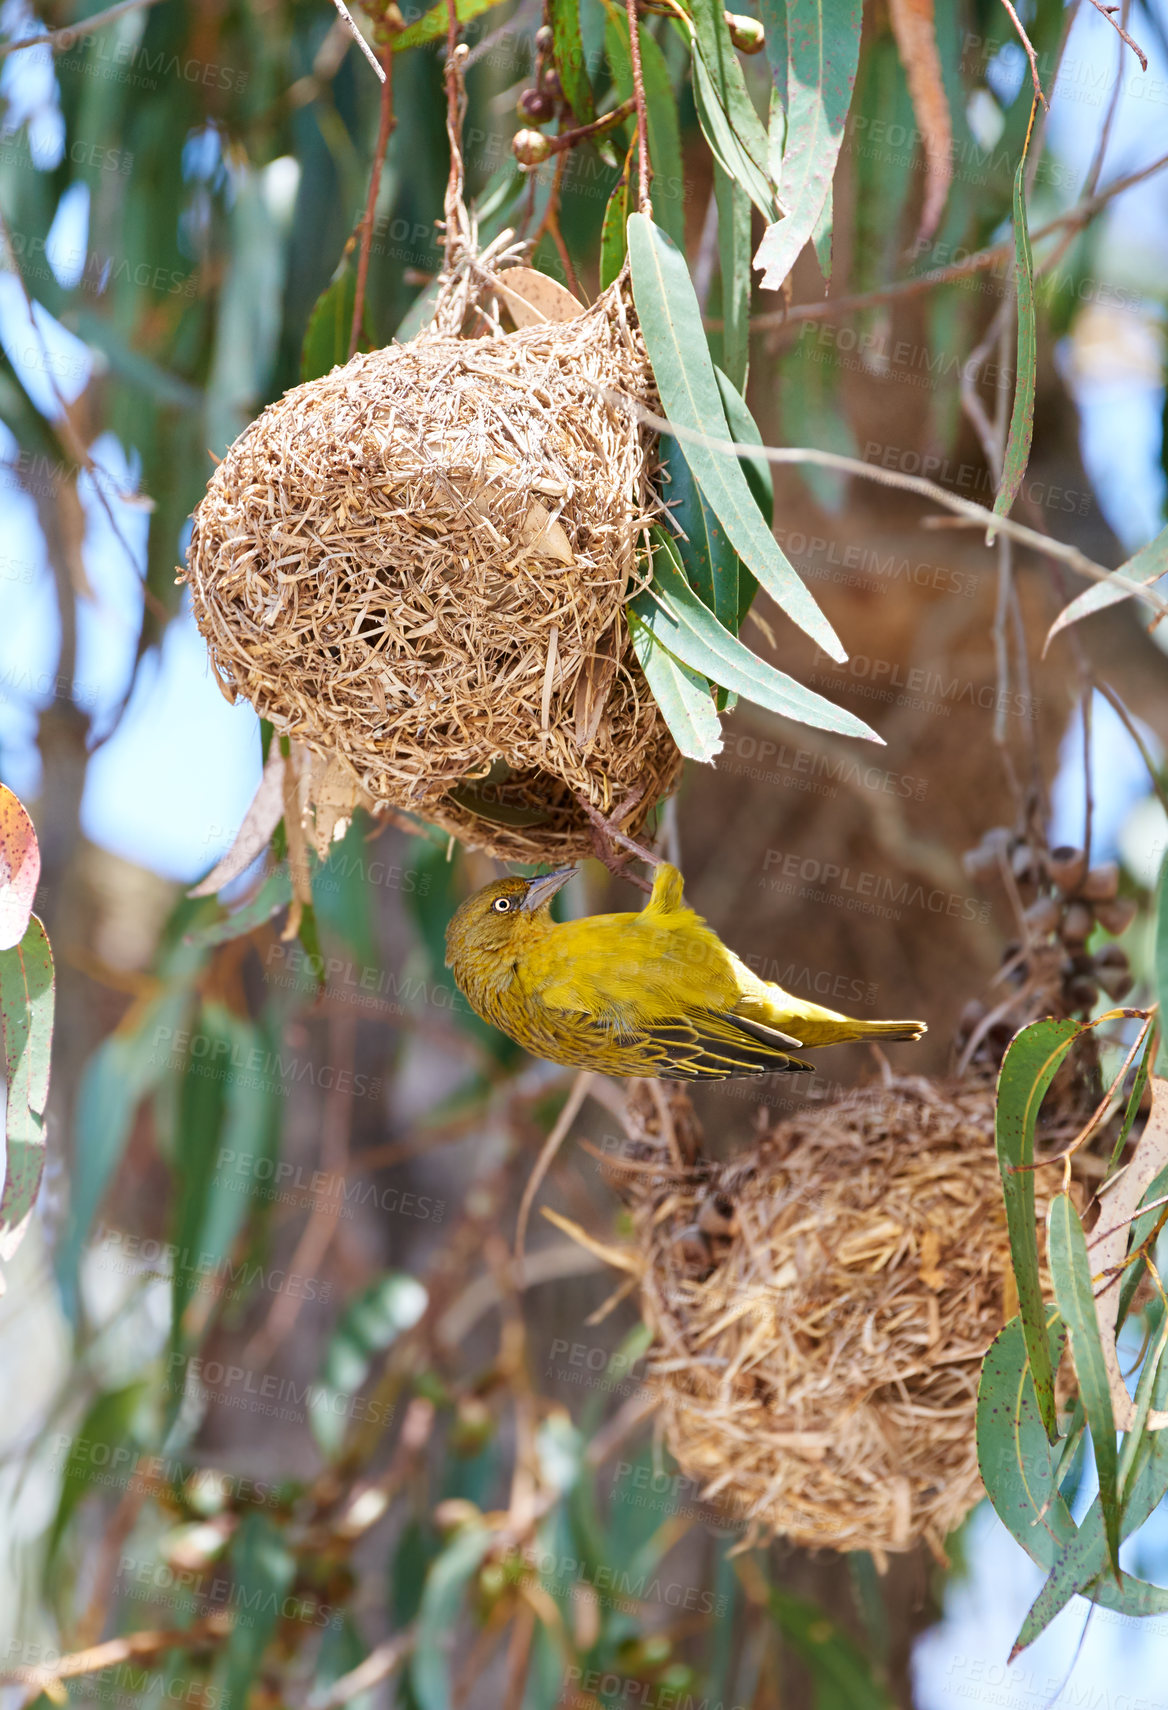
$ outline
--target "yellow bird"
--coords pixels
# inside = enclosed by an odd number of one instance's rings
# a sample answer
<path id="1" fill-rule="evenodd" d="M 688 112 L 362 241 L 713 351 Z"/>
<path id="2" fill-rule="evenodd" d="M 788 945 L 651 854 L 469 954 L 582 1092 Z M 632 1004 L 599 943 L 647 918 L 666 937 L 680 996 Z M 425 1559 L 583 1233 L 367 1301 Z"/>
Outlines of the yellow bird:
<path id="1" fill-rule="evenodd" d="M 791 1051 L 862 1039 L 918 1040 L 927 1027 L 917 1020 L 871 1022 L 854 1019 L 797 997 L 755 975 L 683 901 L 683 879 L 675 866 L 659 865 L 650 897 L 641 913 L 613 913 L 556 924 L 550 917 L 550 901 L 576 870 L 570 867 L 531 879 L 506 878 L 486 886 L 462 904 L 446 928 L 447 964 L 476 1013 L 537 1055 L 564 1065 L 615 1075 L 700 1080 L 812 1068 Z"/>

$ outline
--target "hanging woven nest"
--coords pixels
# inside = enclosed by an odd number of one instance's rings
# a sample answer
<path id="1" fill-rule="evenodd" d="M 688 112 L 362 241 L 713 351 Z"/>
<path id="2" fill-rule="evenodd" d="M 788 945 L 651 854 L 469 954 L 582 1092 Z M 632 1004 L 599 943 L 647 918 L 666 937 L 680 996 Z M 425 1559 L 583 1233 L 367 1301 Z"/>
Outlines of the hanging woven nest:
<path id="1" fill-rule="evenodd" d="M 637 535 L 659 507 L 650 487 L 655 444 L 621 396 L 655 404 L 649 361 L 622 292 L 615 286 L 573 319 L 501 330 L 499 302 L 514 303 L 501 274 L 465 262 L 449 279 L 434 326 L 406 343 L 363 354 L 274 402 L 230 447 L 195 514 L 187 575 L 217 681 L 230 700 L 241 694 L 282 733 L 346 764 L 374 804 L 404 809 L 503 859 L 564 862 L 593 852 L 592 830 L 578 795 L 606 816 L 624 804 L 620 828 L 633 835 L 680 775 L 680 757 L 632 651 L 623 610 L 637 575 Z M 488 328 L 487 337 L 458 337 L 464 323 Z"/>
<path id="2" fill-rule="evenodd" d="M 975 1403 L 982 1356 L 1016 1306 L 993 1132 L 993 1092 L 989 1086 L 939 1085 L 913 1079 L 867 1090 L 777 1125 L 750 1154 L 725 1164 L 664 1165 L 660 1175 L 641 1166 L 627 1189 L 643 1265 L 642 1310 L 656 1337 L 648 1366 L 666 1442 L 684 1472 L 754 1540 L 781 1534 L 802 1546 L 895 1553 L 924 1540 L 943 1561 L 943 1541 L 982 1496 L 975 1441 Z"/>

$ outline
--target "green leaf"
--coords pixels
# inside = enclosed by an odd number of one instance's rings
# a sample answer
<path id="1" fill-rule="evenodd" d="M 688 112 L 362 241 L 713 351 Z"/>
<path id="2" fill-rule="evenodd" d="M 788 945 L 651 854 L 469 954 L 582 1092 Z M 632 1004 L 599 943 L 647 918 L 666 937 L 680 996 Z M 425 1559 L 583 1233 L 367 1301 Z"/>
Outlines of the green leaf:
<path id="1" fill-rule="evenodd" d="M 449 14 L 448 0 L 438 0 L 438 3 L 394 37 L 392 44 L 395 53 L 441 40 L 445 41 L 448 32 Z M 456 0 L 456 15 L 459 22 L 464 25 L 474 20 L 498 4 L 501 0 Z"/>
<path id="2" fill-rule="evenodd" d="M 720 722 L 707 680 L 681 664 L 655 639 L 654 627 L 659 615 L 651 612 L 645 619 L 630 613 L 630 629 L 634 650 L 656 702 L 681 753 L 687 758 L 711 763 L 723 747 Z"/>
<path id="3" fill-rule="evenodd" d="M 1138 1428 L 1126 1435 L 1119 1473 L 1122 1496 L 1121 1540 L 1137 1530 L 1158 1506 L 1168 1488 L 1168 1433 L 1148 1433 L 1141 1428 L 1150 1406 L 1163 1407 L 1168 1396 L 1168 1368 L 1162 1361 L 1168 1338 L 1168 1322 L 1166 1318 L 1155 1351 L 1145 1360 L 1136 1395 Z M 1107 1568 L 1107 1546 L 1101 1502 L 1097 1495 L 1074 1537 L 1057 1558 L 1042 1589 L 1028 1613 L 1016 1638 L 1012 1654 L 1017 1654 L 1035 1640 L 1075 1594 L 1087 1593 Z M 1123 1574 L 1120 1589 L 1124 1597 L 1144 1605 L 1152 1594 L 1159 1595 L 1159 1609 L 1168 1606 L 1168 1592 Z M 1152 1613 L 1152 1607 L 1132 1607 L 1130 1613 Z"/>
<path id="4" fill-rule="evenodd" d="M 1117 1578 L 1120 1531 L 1116 1431 L 1112 1401 L 1093 1292 L 1090 1262 L 1081 1222 L 1068 1194 L 1057 1194 L 1050 1207 L 1048 1223 L 1049 1262 L 1057 1305 L 1069 1332 L 1080 1394 L 1091 1432 L 1109 1560 Z"/>
<path id="5" fill-rule="evenodd" d="M 689 586 L 730 633 L 737 634 L 739 599 L 739 560 L 723 529 L 704 499 L 690 469 L 675 442 L 668 445 L 660 465 L 669 482 L 661 486 L 672 522 L 685 538 L 671 537 Z"/>
<path id="6" fill-rule="evenodd" d="M 872 1666 L 852 1640 L 828 1618 L 820 1606 L 773 1586 L 768 1592 L 768 1606 L 773 1621 L 804 1665 L 812 1682 L 815 1710 L 892 1710 L 892 1699 L 876 1679 Z"/>
<path id="7" fill-rule="evenodd" d="M 1139 1109 L 1143 1094 L 1147 1086 L 1156 1043 L 1156 1031 L 1154 1026 L 1148 1037 L 1135 1075 L 1122 1122 L 1111 1155 L 1106 1174 L 1107 1178 L 1115 1171 Z"/>
<path id="8" fill-rule="evenodd" d="M 725 373 L 715 364 L 715 378 L 728 425 L 731 439 L 740 445 L 751 444 L 763 448 L 764 441 L 744 398 Z M 749 488 L 769 529 L 774 521 L 774 488 L 770 464 L 765 457 L 740 456 L 739 460 Z"/>
<path id="9" fill-rule="evenodd" d="M 76 1509 L 91 1488 L 107 1489 L 111 1469 L 120 1467 L 128 1477 L 139 1452 L 139 1445 L 134 1439 L 134 1423 L 149 1392 L 149 1385 L 143 1380 L 101 1395 L 85 1415 L 72 1439 L 65 1465 L 58 1504 L 46 1546 L 46 1570 L 50 1570 L 62 1538 Z"/>
<path id="10" fill-rule="evenodd" d="M 259 1672 L 268 1643 L 280 1617 L 295 1575 L 295 1561 L 280 1530 L 266 1516 L 254 1511 L 247 1513 L 237 1533 L 231 1557 L 234 1573 L 233 1606 L 238 1612 L 217 1671 L 221 1695 L 216 1699 L 222 1710 L 246 1710 L 251 1687 Z"/>
<path id="11" fill-rule="evenodd" d="M 776 219 L 779 209 L 770 164 L 770 148 L 767 133 L 751 99 L 720 0 L 684 0 L 694 26 L 693 85 L 699 120 L 714 155 L 730 178 L 738 183 L 768 221 Z"/>
<path id="12" fill-rule="evenodd" d="M 984 1357 L 978 1391 L 976 1430 L 979 1471 L 994 1510 L 1015 1539 L 1038 1564 L 1049 1569 L 1076 1534 L 1075 1524 L 1055 1484 L 1055 1465 L 1038 1402 L 1021 1319 L 1016 1315 L 999 1333 Z M 1048 1371 L 1053 1366 L 1049 1341 L 1044 1352 Z"/>
<path id="13" fill-rule="evenodd" d="M 344 364 L 348 359 L 356 292 L 356 268 L 351 255 L 346 254 L 338 266 L 329 285 L 316 301 L 310 314 L 301 351 L 300 380 L 304 382 L 326 375 L 335 367 Z M 370 307 L 368 294 L 363 304 L 363 323 L 361 331 L 367 345 L 375 342 L 368 324 Z"/>
<path id="14" fill-rule="evenodd" d="M 352 1399 L 367 1379 L 374 1355 L 386 1351 L 400 1335 L 418 1322 L 427 1305 L 427 1293 L 420 1283 L 405 1273 L 389 1272 L 376 1279 L 346 1307 L 328 1343 L 319 1382 L 310 1393 L 309 1420 L 317 1441 L 326 1455 L 335 1459 L 342 1447 L 348 1420 L 353 1414 Z"/>
<path id="15" fill-rule="evenodd" d="M 406 342 L 431 323 L 439 294 L 439 281 L 435 278 L 418 295 L 405 314 L 394 335 L 398 342 Z"/>
<path id="16" fill-rule="evenodd" d="M 410 1679 L 420 1710 L 448 1710 L 452 1700 L 448 1653 L 469 1582 L 478 1569 L 492 1543 L 493 1533 L 482 1524 L 468 1524 L 457 1531 L 431 1564 L 426 1580 L 417 1621 L 417 1634 L 411 1662 Z"/>
<path id="17" fill-rule="evenodd" d="M 187 935 L 186 942 L 197 948 L 211 948 L 249 934 L 262 926 L 276 914 L 289 905 L 292 898 L 291 879 L 288 867 L 283 865 L 280 870 L 265 879 L 253 898 L 225 917 L 193 931 Z"/>
<path id="18" fill-rule="evenodd" d="M 720 625 L 685 582 L 674 545 L 658 527 L 650 531 L 655 548 L 653 584 L 631 603 L 630 610 L 647 623 L 655 603 L 661 614 L 653 624 L 654 638 L 680 661 L 726 689 L 793 720 L 846 735 L 881 741 L 862 721 L 761 660 Z"/>
<path id="19" fill-rule="evenodd" d="M 1039 1107 L 1057 1070 L 1082 1028 L 1072 1020 L 1041 1020 L 1022 1030 L 1009 1045 L 999 1076 L 996 1103 L 996 1147 L 1003 1188 L 1011 1254 L 1031 1371 L 1042 1419 L 1052 1442 L 1056 1435 L 1053 1377 L 1046 1331 L 1047 1310 L 1040 1287 L 1033 1169 L 1034 1136 Z"/>
<path id="20" fill-rule="evenodd" d="M 1088 588 L 1069 603 L 1050 627 L 1044 645 L 1044 653 L 1056 635 L 1082 619 L 1139 594 L 1141 590 L 1149 588 L 1168 572 L 1168 526 L 1150 542 L 1117 568 L 1107 580 L 1092 582 Z"/>
<path id="21" fill-rule="evenodd" d="M 600 287 L 605 290 L 619 275 L 627 254 L 626 226 L 628 213 L 628 178 L 623 170 L 607 202 L 601 233 L 600 268 Z"/>
<path id="22" fill-rule="evenodd" d="M 714 166 L 714 184 L 718 216 L 719 255 L 722 284 L 723 325 L 722 332 L 722 365 L 730 382 L 740 391 L 745 388 L 749 357 L 749 324 L 751 281 L 750 261 L 751 233 L 750 199 L 740 184 L 724 172 L 715 161 Z"/>
<path id="23" fill-rule="evenodd" d="M 6 1095 L 4 1175 L 0 1203 L 0 1260 L 10 1260 L 28 1228 L 39 1189 L 45 1157 L 44 1116 L 48 1093 L 55 996 L 53 960 L 47 937 L 38 916 L 29 915 L 20 942 L 0 953 L 0 1029 L 2 1033 Z"/>
<path id="24" fill-rule="evenodd" d="M 830 190 L 846 126 L 858 64 L 861 23 L 861 0 L 761 0 L 761 16 L 777 89 L 788 94 L 780 184 L 787 214 L 767 229 L 755 257 L 755 266 L 763 271 L 763 289 L 780 289 L 807 242 L 815 235 Z"/>
<path id="25" fill-rule="evenodd" d="M 670 423 L 682 431 L 678 438 L 681 451 L 740 557 L 784 611 L 836 661 L 846 657 L 839 640 L 766 526 L 737 457 L 707 444 L 711 422 L 717 438 L 724 417 L 715 372 L 707 347 L 700 311 L 683 255 L 660 229 L 639 212 L 629 217 L 628 230 L 634 299 L 657 385 Z"/>
<path id="26" fill-rule="evenodd" d="M 1029 460 L 1033 433 L 1037 362 L 1037 341 L 1031 245 L 1027 223 L 1025 170 L 1030 134 L 1029 130 L 1015 175 L 1013 190 L 1013 215 L 1017 301 L 1017 350 L 1014 400 L 1003 461 L 1002 483 L 993 506 L 996 515 L 1008 516 L 1020 489 Z"/>
<path id="27" fill-rule="evenodd" d="M 822 353 L 825 360 L 815 360 L 804 346 L 795 346 L 780 359 L 780 395 L 784 440 L 794 445 L 810 445 L 847 456 L 859 457 L 859 448 L 844 410 L 838 361 L 833 349 Z M 800 477 L 823 509 L 838 516 L 847 500 L 848 477 L 841 472 L 812 464 L 800 467 Z"/>
<path id="28" fill-rule="evenodd" d="M 596 117 L 595 99 L 587 70 L 580 25 L 578 0 L 549 0 L 548 16 L 553 32 L 553 56 L 562 89 L 579 124 L 590 124 Z"/>

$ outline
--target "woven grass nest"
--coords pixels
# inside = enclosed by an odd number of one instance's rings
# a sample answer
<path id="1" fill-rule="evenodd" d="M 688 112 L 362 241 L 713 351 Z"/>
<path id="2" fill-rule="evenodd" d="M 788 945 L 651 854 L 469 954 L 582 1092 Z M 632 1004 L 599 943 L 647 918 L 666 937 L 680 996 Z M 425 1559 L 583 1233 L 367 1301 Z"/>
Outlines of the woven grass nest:
<path id="1" fill-rule="evenodd" d="M 943 1560 L 943 1541 L 984 1494 L 976 1459 L 974 1416 L 981 1359 L 1015 1305 L 999 1176 L 993 1149 L 993 1089 L 912 1080 L 869 1089 L 777 1125 L 750 1154 L 728 1163 L 640 1170 L 627 1190 L 643 1261 L 642 1306 L 655 1338 L 649 1370 L 666 1442 L 682 1469 L 754 1541 L 780 1534 L 803 1546 L 896 1553 L 923 1541 Z"/>
<path id="2" fill-rule="evenodd" d="M 488 336 L 465 338 L 433 327 L 408 342 L 361 355 L 271 404 L 228 450 L 195 514 L 187 575 L 217 681 L 230 700 L 241 694 L 281 732 L 344 764 L 373 803 L 407 809 L 502 859 L 564 861 L 593 852 L 592 830 L 577 793 L 606 815 L 640 791 L 621 823 L 633 835 L 680 774 L 680 757 L 632 652 L 622 610 L 636 576 L 636 535 L 658 508 L 650 487 L 654 443 L 614 392 L 655 403 L 648 358 L 620 291 L 614 287 L 575 319 L 501 330 L 496 307 Z"/>

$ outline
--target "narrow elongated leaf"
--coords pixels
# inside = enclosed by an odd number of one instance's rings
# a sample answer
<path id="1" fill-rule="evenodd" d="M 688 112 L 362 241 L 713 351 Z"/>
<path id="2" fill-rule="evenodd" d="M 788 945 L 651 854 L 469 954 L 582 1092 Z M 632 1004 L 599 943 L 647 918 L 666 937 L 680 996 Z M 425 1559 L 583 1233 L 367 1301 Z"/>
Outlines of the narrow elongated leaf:
<path id="1" fill-rule="evenodd" d="M 769 212 L 763 207 L 764 217 L 771 218 L 778 210 L 770 175 L 770 152 L 768 134 L 748 92 L 740 60 L 734 47 L 721 0 L 685 0 L 696 33 L 697 53 L 709 74 L 717 101 L 727 119 L 741 150 L 751 162 L 769 191 Z"/>
<path id="2" fill-rule="evenodd" d="M 1096 1495 L 1075 1536 L 1057 1558 L 1042 1589 L 1028 1613 L 1015 1642 L 1014 1654 L 1028 1646 L 1076 1594 L 1086 1593 L 1107 1569 L 1107 1545 L 1100 1499 Z M 1120 1470 L 1122 1508 L 1120 1538 L 1125 1538 L 1142 1525 L 1168 1490 L 1168 1432 L 1146 1433 L 1141 1423 L 1138 1442 L 1133 1433 L 1125 1441 Z M 1162 1362 L 1168 1335 L 1167 1319 L 1154 1352 L 1145 1362 L 1137 1392 L 1137 1410 L 1145 1422 L 1150 1405 L 1163 1406 L 1168 1390 L 1168 1366 Z M 1142 1589 L 1134 1595 L 1144 1598 L 1157 1591 L 1168 1605 L 1168 1593 L 1124 1575 L 1121 1583 L 1124 1596 L 1132 1596 L 1134 1586 Z"/>
<path id="3" fill-rule="evenodd" d="M 268 876 L 250 901 L 220 920 L 190 932 L 186 941 L 194 947 L 210 948 L 253 932 L 290 904 L 292 897 L 291 876 L 285 865 L 277 872 Z"/>
<path id="4" fill-rule="evenodd" d="M 728 379 L 740 392 L 745 388 L 749 356 L 749 323 L 751 280 L 750 256 L 751 236 L 750 200 L 743 188 L 714 162 L 714 180 L 718 217 L 719 252 L 722 283 L 723 326 L 722 333 L 722 366 Z"/>
<path id="5" fill-rule="evenodd" d="M 449 12 L 447 0 L 439 0 L 436 4 L 394 37 L 392 45 L 396 53 L 447 38 Z M 456 0 L 456 15 L 459 22 L 464 25 L 476 19 L 501 1 L 499 0 Z"/>
<path id="6" fill-rule="evenodd" d="M 937 43 L 933 0 L 890 0 L 890 18 L 910 89 L 914 111 L 925 154 L 925 190 L 916 242 L 920 246 L 933 235 L 941 218 L 953 174 L 952 126 Z"/>
<path id="7" fill-rule="evenodd" d="M 720 722 L 707 680 L 680 663 L 656 640 L 654 629 L 659 614 L 652 612 L 642 618 L 630 612 L 630 628 L 634 650 L 658 706 L 681 753 L 687 758 L 711 763 L 723 747 Z"/>
<path id="8" fill-rule="evenodd" d="M 1058 1194 L 1052 1203 L 1048 1221 L 1049 1260 L 1056 1301 L 1069 1331 L 1079 1390 L 1090 1429 L 1099 1481 L 1101 1505 L 1111 1571 L 1118 1577 L 1119 1526 L 1118 1475 L 1115 1418 L 1096 1310 L 1086 1240 L 1078 1214 L 1067 1194 Z"/>
<path id="9" fill-rule="evenodd" d="M 763 272 L 762 287 L 778 291 L 819 223 L 840 152 L 858 66 L 861 17 L 860 0 L 761 0 L 761 16 L 766 32 L 766 44 L 777 86 L 787 90 L 785 136 L 780 183 L 787 214 L 765 232 L 753 262 Z M 776 55 L 786 53 L 782 65 L 776 65 Z"/>
<path id="10" fill-rule="evenodd" d="M 324 1453 L 334 1458 L 343 1445 L 348 1419 L 356 1415 L 352 1401 L 366 1380 L 375 1355 L 388 1349 L 400 1335 L 417 1323 L 426 1307 L 426 1291 L 411 1275 L 390 1271 L 369 1284 L 345 1309 L 327 1345 L 320 1380 L 310 1393 L 309 1416 L 313 1432 Z"/>
<path id="11" fill-rule="evenodd" d="M 721 369 L 715 365 L 715 378 L 728 425 L 730 438 L 740 445 L 755 445 L 762 449 L 764 441 L 741 392 Z M 739 460 L 749 488 L 768 527 L 774 524 L 774 488 L 770 464 L 765 457 L 740 456 Z"/>
<path id="12" fill-rule="evenodd" d="M 654 635 L 678 660 L 730 691 L 800 723 L 880 742 L 880 738 L 863 722 L 760 659 L 724 629 L 685 583 L 673 545 L 658 528 L 651 530 L 655 550 L 653 584 L 631 603 L 631 609 L 645 621 L 654 602 L 661 614 L 654 626 Z"/>
<path id="13" fill-rule="evenodd" d="M 1011 1255 L 1032 1379 L 1042 1420 L 1052 1442 L 1056 1435 L 1054 1385 L 1046 1329 L 1047 1310 L 1040 1286 L 1033 1170 L 1027 1167 L 1033 1162 L 1035 1125 L 1043 1097 L 1081 1027 L 1073 1020 L 1042 1020 L 1023 1029 L 1009 1046 L 999 1075 L 996 1104 L 996 1147 L 1003 1188 Z"/>
<path id="14" fill-rule="evenodd" d="M 136 1457 L 136 1445 L 132 1446 L 134 1420 L 149 1391 L 149 1385 L 143 1380 L 101 1395 L 86 1414 L 74 1436 L 64 1469 L 57 1509 L 48 1537 L 45 1566 L 50 1569 L 58 1547 L 73 1514 L 90 1489 L 107 1487 L 109 1467 L 120 1468 L 127 1475 Z"/>
<path id="15" fill-rule="evenodd" d="M 846 1634 L 831 1622 L 819 1606 L 772 1585 L 767 1604 L 773 1621 L 804 1665 L 812 1683 L 814 1710 L 892 1710 L 892 1699 L 876 1677 L 871 1663 Z"/>
<path id="16" fill-rule="evenodd" d="M 846 657 L 840 642 L 767 528 L 738 459 L 706 444 L 711 422 L 719 429 L 724 418 L 714 368 L 708 352 L 699 307 L 683 256 L 659 228 L 639 213 L 630 216 L 628 228 L 634 297 L 640 323 L 668 420 L 687 432 L 677 443 L 738 554 L 784 611 L 836 661 Z"/>
<path id="17" fill-rule="evenodd" d="M 713 76 L 699 50 L 695 46 L 692 62 L 693 90 L 699 124 L 716 162 L 729 177 L 740 183 L 767 221 L 777 218 L 778 206 L 772 178 L 769 173 L 758 166 L 742 143 L 725 111 Z"/>
<path id="18" fill-rule="evenodd" d="M 17 946 L 0 951 L 0 1031 L 2 1035 L 6 1097 L 4 1174 L 0 1202 L 0 1260 L 10 1259 L 25 1234 L 35 1205 L 43 1170 L 45 1152 L 44 1117 L 48 1093 L 55 996 L 53 958 L 42 923 L 32 914 Z"/>
<path id="19" fill-rule="evenodd" d="M 220 1695 L 217 1701 L 224 1710 L 246 1710 L 251 1687 L 261 1667 L 269 1640 L 278 1622 L 295 1574 L 295 1561 L 280 1530 L 265 1516 L 253 1510 L 247 1514 L 239 1528 L 232 1552 L 235 1606 L 244 1613 L 235 1621 L 218 1669 Z"/>
<path id="20" fill-rule="evenodd" d="M 606 289 L 619 275 L 627 254 L 628 180 L 624 170 L 609 197 L 602 226 L 599 273 L 601 289 Z"/>
<path id="21" fill-rule="evenodd" d="M 553 55 L 562 90 L 580 124 L 590 124 L 596 117 L 595 99 L 586 66 L 580 23 L 578 0 L 549 0 L 549 18 L 553 33 Z"/>
<path id="22" fill-rule="evenodd" d="M 1032 110 L 1031 124 L 1015 175 L 1013 190 L 1013 215 L 1017 301 L 1017 349 L 1014 399 L 1003 462 L 1002 482 L 993 507 L 996 515 L 1008 515 L 1020 489 L 1029 460 L 1032 440 L 1037 366 L 1037 339 L 1031 246 L 1027 220 L 1025 168 L 1034 115 Z"/>
<path id="23" fill-rule="evenodd" d="M 985 1488 L 998 1517 L 1030 1557 L 1048 1570 L 1075 1536 L 1075 1524 L 1055 1484 L 1055 1464 L 1038 1401 L 1022 1321 L 1017 1315 L 999 1332 L 984 1358 L 979 1386 L 976 1422 L 978 1465 Z M 1045 1365 L 1051 1370 L 1053 1356 L 1047 1343 Z"/>
<path id="24" fill-rule="evenodd" d="M 1158 1042 L 1155 1071 L 1159 1077 L 1168 1078 L 1168 989 L 1168 850 L 1166 850 L 1161 866 L 1156 895 L 1153 958 L 1153 971 L 1155 994 L 1159 1009 L 1158 1022 Z"/>
<path id="25" fill-rule="evenodd" d="M 721 526 L 705 500 L 686 461 L 673 442 L 662 459 L 662 467 L 669 480 L 661 486 L 668 503 L 672 524 L 685 538 L 671 536 L 686 579 L 691 588 L 731 634 L 738 633 L 739 559 Z"/>
<path id="26" fill-rule="evenodd" d="M 1044 654 L 1056 635 L 1085 618 L 1140 594 L 1144 590 L 1150 588 L 1168 573 L 1168 526 L 1150 542 L 1117 568 L 1108 580 L 1094 582 L 1067 605 L 1050 627 L 1044 645 Z"/>
<path id="27" fill-rule="evenodd" d="M 448 1710 L 452 1699 L 448 1653 L 469 1580 L 479 1568 L 494 1536 L 485 1526 L 469 1524 L 458 1531 L 433 1562 L 427 1574 L 417 1621 L 417 1634 L 411 1662 L 410 1679 L 420 1710 Z"/>

